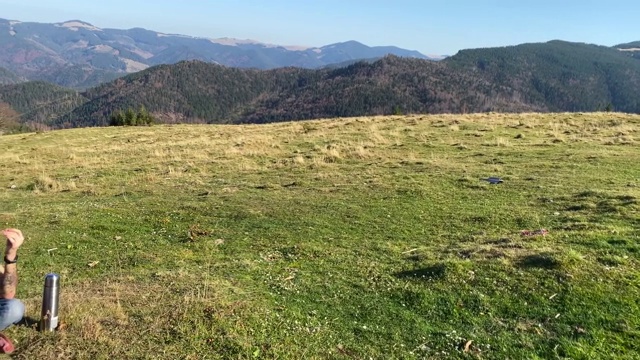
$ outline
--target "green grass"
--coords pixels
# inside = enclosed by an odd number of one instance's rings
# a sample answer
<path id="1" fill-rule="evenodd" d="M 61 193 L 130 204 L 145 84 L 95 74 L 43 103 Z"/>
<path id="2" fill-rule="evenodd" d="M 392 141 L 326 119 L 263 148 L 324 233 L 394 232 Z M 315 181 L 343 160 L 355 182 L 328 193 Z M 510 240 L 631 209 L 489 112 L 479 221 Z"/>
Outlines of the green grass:
<path id="1" fill-rule="evenodd" d="M 640 153 L 637 148 L 640 117 L 618 114 L 481 115 L 357 118 L 255 126 L 171 126 L 83 129 L 0 137 L 0 226 L 21 228 L 28 236 L 20 255 L 18 296 L 27 302 L 29 316 L 38 319 L 43 277 L 50 270 L 62 274 L 62 329 L 53 334 L 42 334 L 29 327 L 14 327 L 6 332 L 17 341 L 17 358 L 32 359 L 217 359 L 276 358 L 397 359 L 553 359 L 638 358 L 640 349 L 640 304 L 639 241 Z M 520 230 L 549 229 L 545 237 L 521 237 Z M 505 183 L 491 186 L 480 178 L 501 175 Z"/>

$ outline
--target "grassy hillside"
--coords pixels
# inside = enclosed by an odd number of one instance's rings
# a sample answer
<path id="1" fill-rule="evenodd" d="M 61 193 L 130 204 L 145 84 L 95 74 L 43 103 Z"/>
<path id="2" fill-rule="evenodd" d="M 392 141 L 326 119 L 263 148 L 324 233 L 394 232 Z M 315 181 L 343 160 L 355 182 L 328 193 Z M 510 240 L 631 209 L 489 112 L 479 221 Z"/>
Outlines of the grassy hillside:
<path id="1" fill-rule="evenodd" d="M 18 226 L 27 234 L 19 268 L 21 279 L 18 296 L 26 300 L 28 316 L 38 318 L 43 276 L 51 270 L 62 274 L 61 330 L 48 336 L 27 327 L 14 327 L 6 333 L 16 339 L 20 359 L 187 358 L 442 358 L 461 359 L 638 358 L 640 314 L 638 211 L 640 192 L 639 116 L 612 114 L 485 115 L 370 117 L 264 125 L 230 126 L 185 125 L 144 128 L 94 128 L 0 137 L 0 164 L 0 226 Z M 491 186 L 481 178 L 500 175 L 505 183 Z M 522 236 L 521 231 L 544 229 L 547 236 Z"/>

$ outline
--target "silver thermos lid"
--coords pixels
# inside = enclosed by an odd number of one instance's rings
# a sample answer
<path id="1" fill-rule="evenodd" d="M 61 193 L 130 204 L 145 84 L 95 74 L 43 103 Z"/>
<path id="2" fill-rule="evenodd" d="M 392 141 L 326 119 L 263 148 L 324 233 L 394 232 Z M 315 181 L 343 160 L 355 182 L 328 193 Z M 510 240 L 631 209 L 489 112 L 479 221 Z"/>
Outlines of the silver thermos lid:
<path id="1" fill-rule="evenodd" d="M 45 287 L 59 287 L 60 277 L 58 274 L 52 273 L 50 273 L 46 275 L 45 280 Z"/>

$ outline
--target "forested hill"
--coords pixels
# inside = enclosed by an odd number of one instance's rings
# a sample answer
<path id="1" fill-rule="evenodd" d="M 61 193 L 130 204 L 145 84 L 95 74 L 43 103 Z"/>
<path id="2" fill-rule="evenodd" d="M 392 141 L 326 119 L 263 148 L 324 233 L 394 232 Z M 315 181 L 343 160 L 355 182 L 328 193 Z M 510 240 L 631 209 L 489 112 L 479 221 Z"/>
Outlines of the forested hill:
<path id="1" fill-rule="evenodd" d="M 0 87 L 0 101 L 9 104 L 14 110 L 20 114 L 20 121 L 27 124 L 36 123 L 42 126 L 48 127 L 60 117 L 72 111 L 84 103 L 89 100 L 76 91 L 64 88 L 45 82 L 33 81 L 35 82 L 27 82 Z"/>
<path id="2" fill-rule="evenodd" d="M 640 41 L 636 41 L 630 43 L 622 44 L 614 46 L 614 48 L 618 49 L 623 52 L 637 59 L 640 59 Z"/>
<path id="3" fill-rule="evenodd" d="M 86 91 L 83 95 L 89 100 L 56 120 L 54 125 L 61 127 L 106 125 L 112 112 L 143 105 L 159 119 L 166 122 L 255 123 L 328 117 L 370 115 L 400 113 L 434 113 L 550 111 L 592 111 L 610 109 L 618 111 L 640 113 L 640 61 L 617 49 L 591 45 L 554 41 L 542 44 L 530 44 L 501 48 L 465 50 L 441 62 L 435 62 L 389 56 L 374 62 L 361 62 L 343 68 L 313 70 L 294 68 L 285 68 L 266 71 L 231 68 L 194 61 L 154 67 Z"/>
<path id="4" fill-rule="evenodd" d="M 617 49 L 601 46 L 555 41 L 542 44 L 526 44 L 510 47 L 487 49 L 463 50 L 455 56 L 445 60 L 448 66 L 467 71 L 471 71 L 494 84 L 511 88 L 518 93 L 520 98 L 528 104 L 543 104 L 549 111 L 588 111 L 597 109 L 604 104 L 611 104 L 616 110 L 626 112 L 640 112 L 640 99 L 637 94 L 640 89 L 640 62 Z"/>
<path id="5" fill-rule="evenodd" d="M 635 48 L 640 49 L 640 41 L 634 41 L 636 42 L 624 43 L 626 44 L 621 44 L 614 46 L 614 48 L 621 49 L 626 49 Z"/>
<path id="6" fill-rule="evenodd" d="M 117 110 L 143 105 L 163 121 L 234 123 L 248 122 L 253 123 L 332 117 L 387 114 L 395 112 L 429 112 L 436 113 L 498 110 L 507 111 L 519 111 L 546 110 L 538 105 L 523 103 L 512 97 L 508 89 L 502 89 L 468 71 L 457 71 L 443 64 L 415 59 L 386 57 L 373 63 L 360 62 L 340 69 L 307 70 L 296 68 L 286 68 L 266 71 L 237 69 L 199 62 L 183 62 L 175 65 L 155 67 L 92 89 L 84 94 L 90 101 L 61 119 L 60 126 L 106 125 L 110 114 Z"/>
<path id="7" fill-rule="evenodd" d="M 60 119 L 59 126 L 72 127 L 98 125 L 106 125 L 111 114 L 116 111 L 144 106 L 163 122 L 232 122 L 252 109 L 259 100 L 295 87 L 296 82 L 306 74 L 315 74 L 315 71 L 292 68 L 267 71 L 233 68 L 196 61 L 189 61 L 171 65 L 160 65 L 89 90 L 83 95 L 91 100 Z"/>

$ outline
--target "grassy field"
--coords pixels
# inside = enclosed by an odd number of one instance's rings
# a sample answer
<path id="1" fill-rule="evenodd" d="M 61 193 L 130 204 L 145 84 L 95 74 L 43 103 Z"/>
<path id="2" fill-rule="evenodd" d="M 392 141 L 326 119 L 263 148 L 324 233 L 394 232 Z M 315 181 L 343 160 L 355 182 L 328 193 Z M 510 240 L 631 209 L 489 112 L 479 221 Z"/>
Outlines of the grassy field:
<path id="1" fill-rule="evenodd" d="M 501 114 L 354 118 L 254 126 L 170 126 L 80 129 L 0 137 L 0 227 L 20 227 L 28 237 L 20 254 L 18 296 L 27 302 L 28 317 L 38 320 L 43 278 L 51 270 L 62 275 L 61 330 L 45 335 L 26 325 L 6 331 L 16 342 L 16 358 L 25 359 L 475 359 L 637 359 L 640 355 L 640 204 L 640 115 L 603 114 Z M 502 176 L 504 183 L 493 186 L 480 179 L 490 176 Z M 521 231 L 547 229 L 547 236 L 522 236 Z"/>

